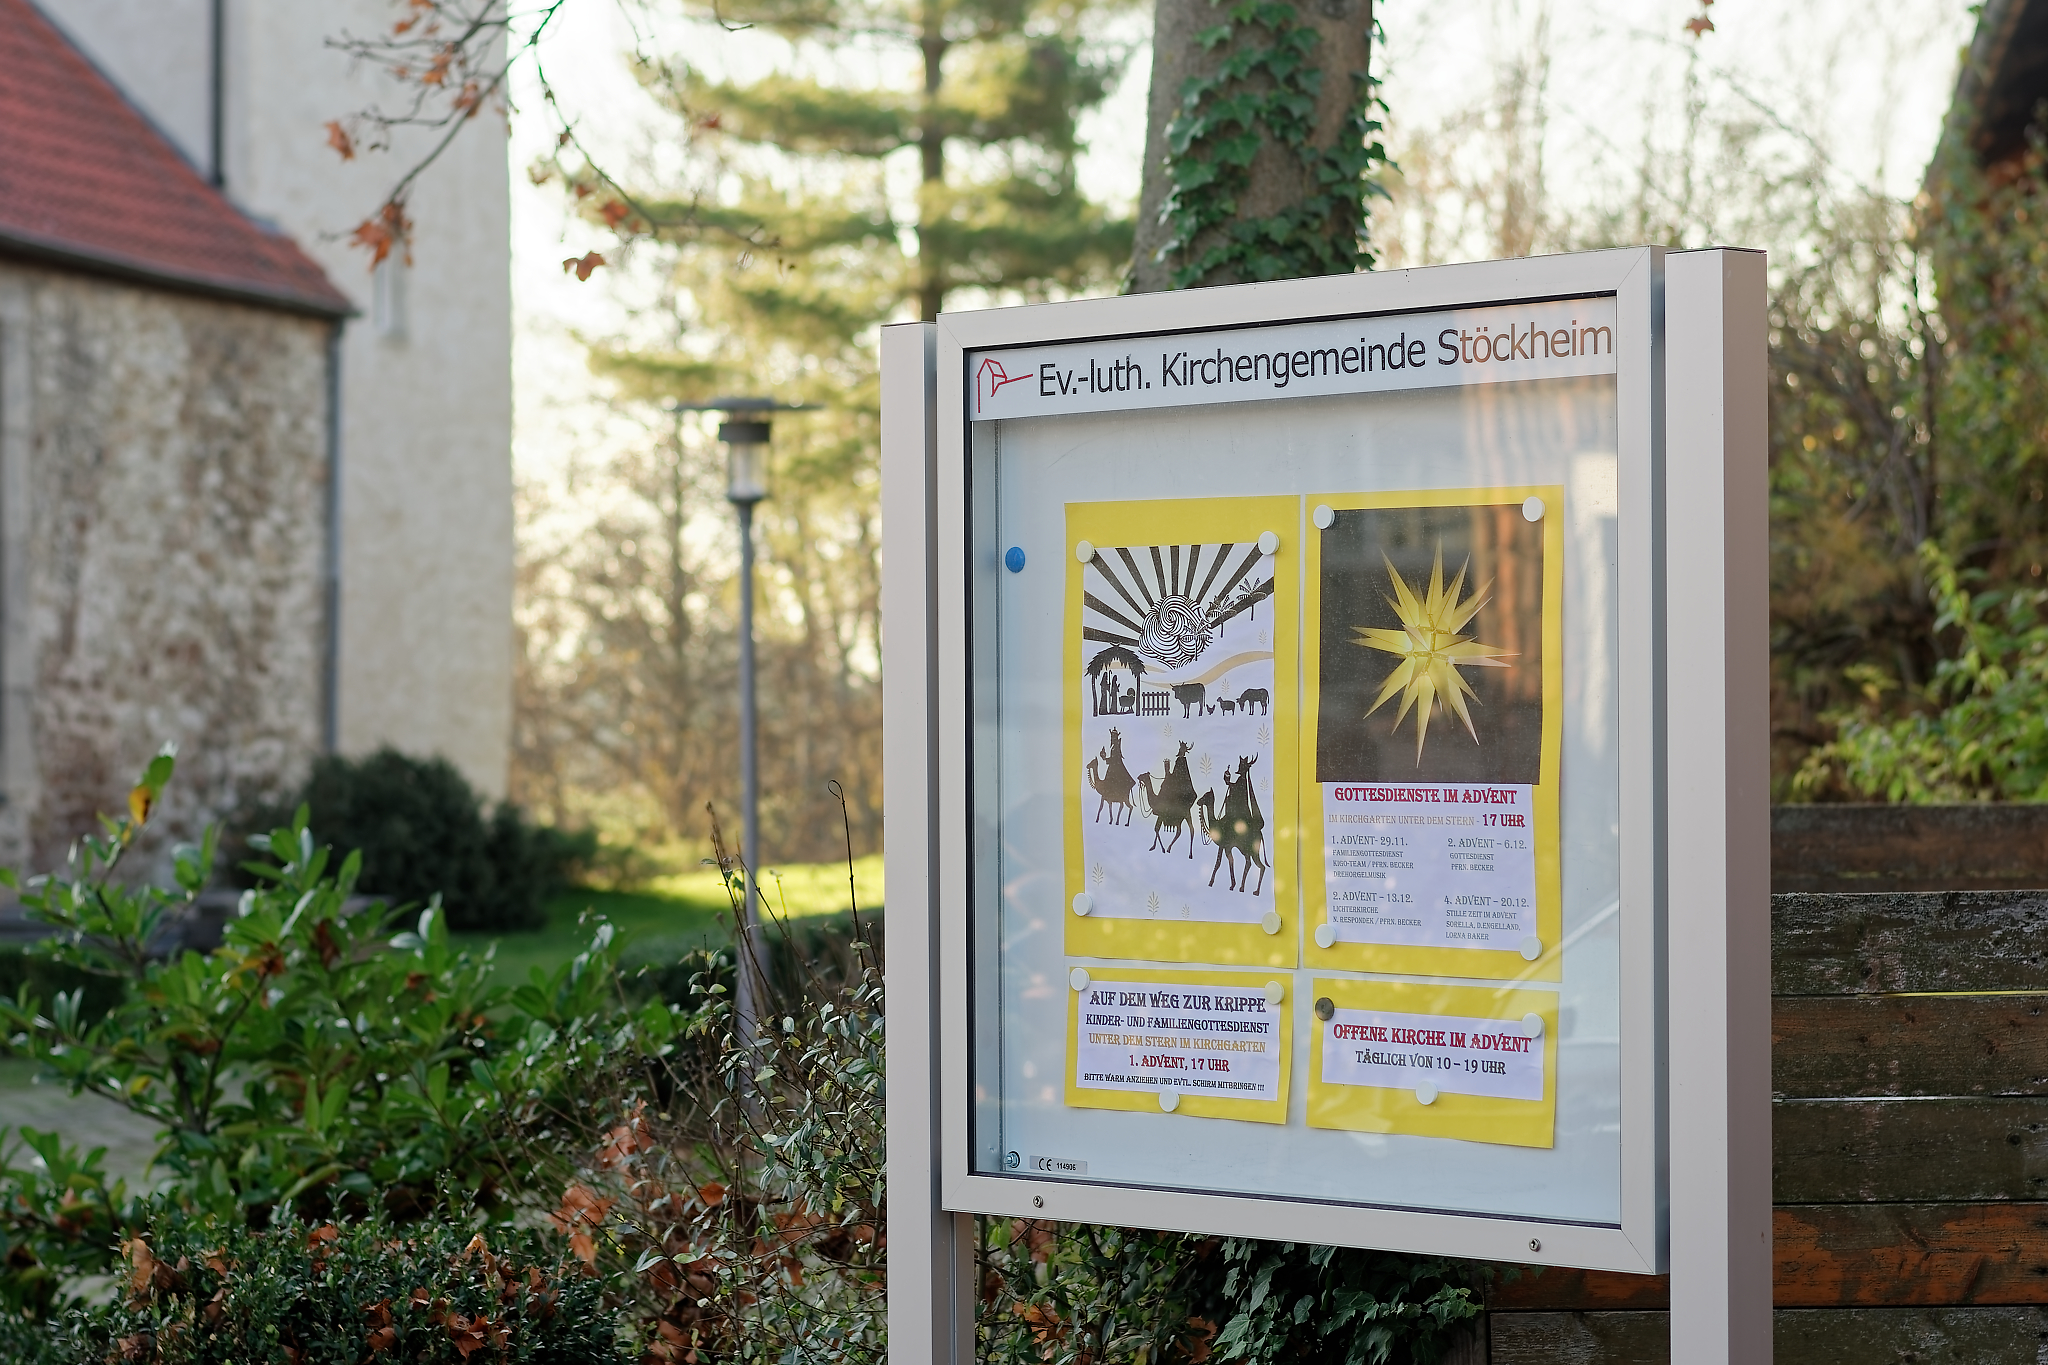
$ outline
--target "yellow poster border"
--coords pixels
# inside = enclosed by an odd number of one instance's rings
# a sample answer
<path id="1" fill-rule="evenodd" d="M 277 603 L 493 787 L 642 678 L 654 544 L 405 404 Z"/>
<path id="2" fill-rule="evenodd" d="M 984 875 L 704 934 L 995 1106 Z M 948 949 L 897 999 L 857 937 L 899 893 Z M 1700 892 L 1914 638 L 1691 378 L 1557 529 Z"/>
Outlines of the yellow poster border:
<path id="1" fill-rule="evenodd" d="M 1544 1094 L 1540 1101 L 1440 1093 L 1431 1105 L 1422 1104 L 1412 1089 L 1329 1084 L 1323 1081 L 1323 1051 L 1330 1024 L 1318 1019 L 1311 1031 L 1307 1100 L 1307 1126 L 1314 1128 L 1450 1139 L 1544 1149 L 1555 1148 L 1559 995 L 1554 991 L 1498 986 L 1468 986 L 1314 978 L 1313 999 L 1329 998 L 1338 1008 L 1497 1019 L 1519 1030 L 1525 1014 L 1535 1013 L 1543 1019 Z"/>
<path id="2" fill-rule="evenodd" d="M 1066 504 L 1067 577 L 1063 630 L 1065 888 L 1061 906 L 1066 954 L 1081 957 L 1290 968 L 1299 960 L 1297 860 L 1299 603 L 1301 501 L 1294 495 L 1268 497 L 1169 499 Z M 1072 897 L 1086 889 L 1082 834 L 1084 799 L 1081 696 L 1074 682 L 1085 664 L 1081 636 L 1084 563 L 1074 553 L 1080 540 L 1105 549 L 1171 544 L 1252 543 L 1268 529 L 1280 538 L 1274 562 L 1273 810 L 1268 814 L 1269 871 L 1280 928 L 1270 936 L 1260 924 L 1227 924 L 1075 916 Z"/>
<path id="3" fill-rule="evenodd" d="M 1516 951 L 1336 942 L 1326 949 L 1313 941 L 1313 930 L 1327 921 L 1328 896 L 1323 855 L 1324 815 L 1321 785 L 1316 779 L 1320 665 L 1320 532 L 1307 532 L 1303 549 L 1302 678 L 1306 680 L 1299 732 L 1302 914 L 1310 933 L 1303 944 L 1303 965 L 1313 969 L 1503 980 L 1561 981 L 1562 908 L 1559 809 L 1563 690 L 1563 623 L 1564 491 L 1561 485 L 1524 485 L 1477 488 L 1307 495 L 1305 505 L 1327 505 L 1334 511 L 1416 507 L 1464 507 L 1520 503 L 1533 496 L 1543 499 L 1542 696 L 1539 778 L 1530 795 L 1534 827 L 1537 933 L 1543 951 L 1533 963 Z"/>
<path id="4" fill-rule="evenodd" d="M 1273 1100 L 1233 1099 L 1178 1091 L 1174 1116 L 1232 1119 L 1285 1126 L 1288 1121 L 1288 1103 L 1292 1077 L 1293 1013 L 1296 984 L 1291 974 L 1268 978 L 1266 973 L 1246 970 L 1212 971 L 1193 969 L 1156 970 L 1115 967 L 1098 970 L 1091 967 L 1089 985 L 1125 983 L 1150 985 L 1176 983 L 1243 988 L 1248 982 L 1262 987 L 1275 981 L 1287 991 L 1277 1009 L 1277 1032 L 1280 1042 L 1278 1096 Z M 1156 1092 L 1083 1089 L 1077 1082 L 1079 1013 L 1083 991 L 1068 988 L 1065 1100 L 1067 1107 L 1167 1114 L 1159 1105 Z"/>

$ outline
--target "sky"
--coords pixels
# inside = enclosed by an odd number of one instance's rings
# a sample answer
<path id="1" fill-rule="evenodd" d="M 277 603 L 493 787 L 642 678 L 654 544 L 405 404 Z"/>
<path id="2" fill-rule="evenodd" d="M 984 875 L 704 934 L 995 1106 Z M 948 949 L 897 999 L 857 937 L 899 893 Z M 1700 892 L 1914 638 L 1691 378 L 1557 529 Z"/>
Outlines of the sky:
<path id="1" fill-rule="evenodd" d="M 1975 19 L 1968 0 L 1916 0 L 1874 11 L 1868 0 L 1719 0 L 1707 10 L 1716 28 L 1696 40 L 1684 31 L 1700 0 L 1380 0 L 1376 11 L 1387 38 L 1373 59 L 1387 105 L 1388 140 L 1397 157 L 1427 138 L 1483 160 L 1459 134 L 1498 116 L 1502 81 L 1519 71 L 1541 86 L 1543 183 L 1558 211 L 1567 215 L 1613 198 L 1643 167 L 1682 145 L 1685 101 L 1752 120 L 1763 130 L 1759 156 L 1775 149 L 1820 161 L 1835 192 L 1912 197 L 1936 138 Z M 626 302 L 652 290 L 643 263 L 605 269 L 580 284 L 560 263 L 592 249 L 617 254 L 606 234 L 573 218 L 557 185 L 533 185 L 525 173 L 553 139 L 531 69 L 516 79 L 512 122 L 515 459 L 523 477 L 561 485 L 579 464 L 636 435 L 598 405 L 577 337 L 608 335 L 630 325 Z M 606 156 L 624 164 L 656 168 L 671 158 L 660 137 L 663 124 L 628 72 L 626 55 L 638 41 L 671 46 L 714 74 L 758 75 L 791 58 L 772 37 L 676 24 L 645 34 L 645 11 L 613 0 L 580 0 L 566 8 L 539 51 L 559 103 Z M 1101 36 L 1131 53 L 1116 91 L 1084 124 L 1083 187 L 1098 198 L 1130 205 L 1136 199 L 1149 71 L 1144 46 L 1150 19 L 1135 11 L 1105 22 Z M 876 68 L 874 54 L 851 50 L 809 58 L 820 69 L 857 79 Z M 1433 259 L 1468 259 L 1484 252 L 1484 240 L 1437 242 Z M 891 170 L 906 189 L 915 180 L 908 158 Z"/>
<path id="2" fill-rule="evenodd" d="M 1898 195 L 1910 195 L 1931 150 L 1954 86 L 1959 54 L 1974 29 L 1971 0 L 1916 0 L 1883 7 L 1881 23 L 1866 0 L 1720 0 L 1707 10 L 1716 29 L 1694 40 L 1683 25 L 1700 10 L 1696 0 L 1452 0 L 1385 0 L 1379 11 L 1388 36 L 1382 75 L 1397 142 L 1402 124 L 1430 126 L 1473 99 L 1470 77 L 1533 45 L 1539 31 L 1547 28 L 1554 153 L 1560 173 L 1583 173 L 1604 158 L 1632 155 L 1644 134 L 1644 105 L 1675 84 L 1688 57 L 1696 54 L 1704 69 L 1706 97 L 1742 105 L 1828 145 L 1843 177 Z"/>

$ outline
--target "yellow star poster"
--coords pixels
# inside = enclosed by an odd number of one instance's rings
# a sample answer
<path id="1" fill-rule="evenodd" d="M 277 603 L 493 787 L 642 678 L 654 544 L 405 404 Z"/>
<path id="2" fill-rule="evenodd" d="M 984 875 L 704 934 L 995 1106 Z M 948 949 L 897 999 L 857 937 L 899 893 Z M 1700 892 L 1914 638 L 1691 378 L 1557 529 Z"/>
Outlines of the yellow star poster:
<path id="1" fill-rule="evenodd" d="M 1300 728 L 1305 964 L 1316 968 L 1489 979 L 1559 980 L 1561 912 L 1558 803 L 1562 710 L 1563 489 L 1550 486 L 1313 495 L 1304 548 L 1303 711 Z"/>

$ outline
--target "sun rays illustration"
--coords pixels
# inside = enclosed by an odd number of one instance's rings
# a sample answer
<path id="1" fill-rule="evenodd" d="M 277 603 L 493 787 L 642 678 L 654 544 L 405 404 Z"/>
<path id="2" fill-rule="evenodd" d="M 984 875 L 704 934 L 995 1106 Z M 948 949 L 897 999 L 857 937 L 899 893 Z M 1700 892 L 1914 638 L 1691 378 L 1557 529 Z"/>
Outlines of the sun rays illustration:
<path id="1" fill-rule="evenodd" d="M 1107 548 L 1090 559 L 1084 575 L 1084 639 L 1140 654 L 1171 670 L 1200 657 L 1226 622 L 1273 596 L 1272 572 L 1255 544 L 1193 545 Z"/>
<path id="2" fill-rule="evenodd" d="M 1393 725 L 1396 732 L 1411 709 L 1416 711 L 1416 762 L 1420 764 L 1433 707 L 1457 715 L 1476 744 L 1479 737 L 1467 704 L 1477 696 L 1458 669 L 1469 667 L 1510 667 L 1514 654 L 1461 633 L 1488 601 L 1491 581 L 1462 598 L 1470 558 L 1448 585 L 1444 582 L 1442 547 L 1439 543 L 1426 592 L 1418 596 L 1383 554 L 1393 594 L 1388 600 L 1402 625 L 1397 629 L 1352 626 L 1357 646 L 1394 655 L 1398 660 L 1366 714 L 1370 715 L 1398 694 L 1402 700 Z"/>

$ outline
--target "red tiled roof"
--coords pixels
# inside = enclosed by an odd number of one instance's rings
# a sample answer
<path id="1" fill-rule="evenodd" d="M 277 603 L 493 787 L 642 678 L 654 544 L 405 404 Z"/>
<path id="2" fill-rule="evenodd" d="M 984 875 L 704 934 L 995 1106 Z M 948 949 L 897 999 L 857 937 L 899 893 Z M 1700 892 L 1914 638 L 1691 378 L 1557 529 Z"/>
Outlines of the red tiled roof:
<path id="1" fill-rule="evenodd" d="M 291 240 L 252 223 L 201 177 L 170 144 L 28 0 L 0 0 L 0 254 L 37 257 L 84 269 L 328 316 L 346 315 L 353 306 Z"/>

